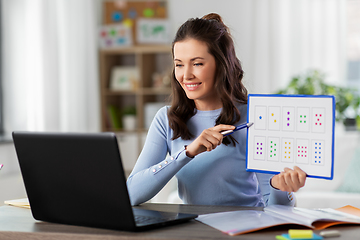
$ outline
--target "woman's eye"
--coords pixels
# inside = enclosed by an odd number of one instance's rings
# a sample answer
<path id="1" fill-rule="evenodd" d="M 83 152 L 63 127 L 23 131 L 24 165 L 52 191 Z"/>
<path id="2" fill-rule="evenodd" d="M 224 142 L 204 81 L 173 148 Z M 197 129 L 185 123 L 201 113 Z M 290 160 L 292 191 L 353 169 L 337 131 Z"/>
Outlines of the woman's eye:
<path id="1" fill-rule="evenodd" d="M 204 64 L 200 63 L 196 63 L 193 65 L 198 66 L 202 66 Z"/>
<path id="2" fill-rule="evenodd" d="M 180 64 L 175 64 L 175 67 L 182 67 L 184 65 Z"/>

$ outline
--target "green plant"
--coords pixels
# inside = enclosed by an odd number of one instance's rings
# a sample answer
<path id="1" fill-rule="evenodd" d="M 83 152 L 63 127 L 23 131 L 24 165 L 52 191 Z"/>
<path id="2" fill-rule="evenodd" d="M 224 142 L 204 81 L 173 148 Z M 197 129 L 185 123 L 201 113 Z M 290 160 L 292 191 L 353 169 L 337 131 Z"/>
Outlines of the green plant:
<path id="1" fill-rule="evenodd" d="M 126 106 L 128 107 L 124 107 L 122 110 L 122 115 L 136 115 L 136 107 L 132 106 Z"/>
<path id="2" fill-rule="evenodd" d="M 360 118 L 359 111 L 360 101 L 360 97 L 355 89 L 336 86 L 325 83 L 325 74 L 317 70 L 311 70 L 307 72 L 307 73 L 293 77 L 287 87 L 277 92 L 277 94 L 289 94 L 312 95 L 331 95 L 335 96 L 336 108 L 336 121 L 343 121 L 347 118 Z M 347 116 L 347 112 L 352 112 L 354 116 Z"/>

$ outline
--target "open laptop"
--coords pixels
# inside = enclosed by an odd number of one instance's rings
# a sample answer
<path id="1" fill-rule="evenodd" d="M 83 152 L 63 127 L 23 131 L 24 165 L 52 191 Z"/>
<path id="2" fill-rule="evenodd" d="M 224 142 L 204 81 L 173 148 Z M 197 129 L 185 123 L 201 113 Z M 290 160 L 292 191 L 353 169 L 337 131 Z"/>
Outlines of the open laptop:
<path id="1" fill-rule="evenodd" d="M 13 132 L 13 139 L 33 217 L 37 220 L 59 223 L 131 231 L 137 231 L 187 221 L 198 216 L 190 214 L 163 212 L 133 208 L 130 202 L 116 136 L 114 133 L 57 133 L 23 132 Z"/>

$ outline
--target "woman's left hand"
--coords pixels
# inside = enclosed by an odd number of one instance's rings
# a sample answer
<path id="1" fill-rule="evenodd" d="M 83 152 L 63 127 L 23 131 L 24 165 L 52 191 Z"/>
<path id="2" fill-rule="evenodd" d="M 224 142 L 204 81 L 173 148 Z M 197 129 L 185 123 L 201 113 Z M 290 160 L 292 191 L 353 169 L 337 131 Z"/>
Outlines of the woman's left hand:
<path id="1" fill-rule="evenodd" d="M 305 185 L 306 177 L 306 173 L 298 167 L 296 165 L 293 170 L 289 168 L 285 168 L 284 171 L 274 176 L 271 180 L 271 184 L 273 187 L 282 191 L 293 192 L 295 192 Z"/>

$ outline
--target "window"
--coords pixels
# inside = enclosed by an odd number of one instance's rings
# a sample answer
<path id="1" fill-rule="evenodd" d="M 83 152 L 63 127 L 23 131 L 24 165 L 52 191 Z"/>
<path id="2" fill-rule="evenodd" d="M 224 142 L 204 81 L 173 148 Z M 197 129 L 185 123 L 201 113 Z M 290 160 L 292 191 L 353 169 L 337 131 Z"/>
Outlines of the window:
<path id="1" fill-rule="evenodd" d="M 360 92 L 360 13 L 360 0 L 348 0 L 347 3 L 347 78 L 349 86 L 357 88 Z"/>

